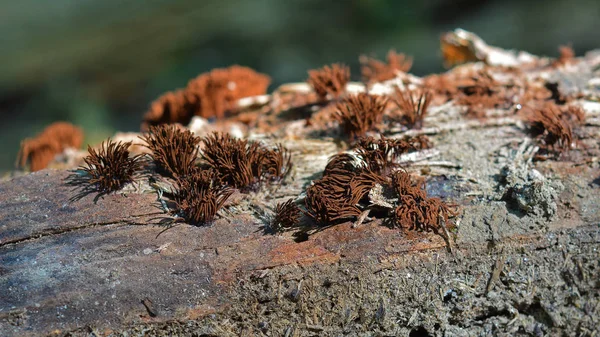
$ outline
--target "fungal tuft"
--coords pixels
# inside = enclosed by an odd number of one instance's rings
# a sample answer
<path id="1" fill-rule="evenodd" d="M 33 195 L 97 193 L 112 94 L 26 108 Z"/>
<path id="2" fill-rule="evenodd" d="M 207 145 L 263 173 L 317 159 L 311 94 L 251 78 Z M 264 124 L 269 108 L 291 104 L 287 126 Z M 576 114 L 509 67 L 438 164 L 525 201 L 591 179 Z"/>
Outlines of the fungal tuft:
<path id="1" fill-rule="evenodd" d="M 88 154 L 84 159 L 85 165 L 79 168 L 86 173 L 84 180 L 89 190 L 94 190 L 101 195 L 117 191 L 124 187 L 127 184 L 133 182 L 138 171 L 141 167 L 140 156 L 131 156 L 128 149 L 132 142 L 114 142 L 110 139 L 105 142 L 103 142 L 98 150 L 88 146 Z"/>
<path id="2" fill-rule="evenodd" d="M 307 81 L 313 88 L 321 100 L 325 100 L 329 94 L 334 98 L 338 97 L 343 93 L 350 78 L 350 68 L 341 64 L 333 64 L 330 66 L 325 66 L 322 68 L 308 71 L 309 76 Z"/>
<path id="3" fill-rule="evenodd" d="M 200 142 L 200 138 L 196 137 L 190 130 L 182 130 L 178 127 L 174 125 L 160 125 L 151 127 L 149 133 L 140 138 L 147 144 L 145 145 L 151 152 L 151 156 L 160 174 L 172 178 L 178 179 L 191 174 L 197 169 L 196 162 L 198 155 L 198 145 Z"/>
<path id="4" fill-rule="evenodd" d="M 385 108 L 387 104 L 387 98 L 379 96 L 362 93 L 351 95 L 337 104 L 337 110 L 334 118 L 340 123 L 342 128 L 351 140 L 363 136 L 381 122 Z"/>

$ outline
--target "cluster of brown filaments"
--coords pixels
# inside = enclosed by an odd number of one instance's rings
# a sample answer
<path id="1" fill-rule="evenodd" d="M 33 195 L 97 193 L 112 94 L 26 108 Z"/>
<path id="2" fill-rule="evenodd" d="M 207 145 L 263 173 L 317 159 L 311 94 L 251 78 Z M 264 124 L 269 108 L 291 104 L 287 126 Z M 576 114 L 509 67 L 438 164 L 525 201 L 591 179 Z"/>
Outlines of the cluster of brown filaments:
<path id="1" fill-rule="evenodd" d="M 412 66 L 412 58 L 401 53 L 397 53 L 393 50 L 390 50 L 387 55 L 387 62 L 383 62 L 367 56 L 361 56 L 359 60 L 361 64 L 361 73 L 364 81 L 368 83 L 378 82 L 382 82 L 393 79 L 398 76 L 398 74 L 403 72 L 405 73 L 409 71 Z"/>
<path id="2" fill-rule="evenodd" d="M 522 116 L 528 131 L 549 152 L 563 152 L 574 145 L 574 127 L 584 122 L 585 115 L 581 108 L 568 104 L 571 98 L 564 95 L 551 83 L 536 87 L 524 82 L 506 83 L 494 77 L 494 67 L 484 66 L 470 71 L 428 76 L 419 81 L 413 81 L 405 73 L 412 67 L 412 59 L 393 50 L 388 53 L 386 63 L 366 56 L 361 57 L 361 71 L 365 91 L 350 90 L 350 68 L 342 64 L 333 64 L 309 71 L 307 82 L 312 89 L 314 104 L 330 112 L 327 119 L 338 126 L 352 150 L 331 157 L 322 177 L 309 186 L 303 199 L 290 199 L 275 206 L 270 227 L 278 232 L 298 225 L 303 215 L 322 226 L 360 218 L 367 212 L 386 216 L 394 227 L 437 232 L 456 213 L 454 208 L 437 198 L 428 196 L 423 179 L 410 175 L 399 163 L 403 155 L 432 147 L 426 136 L 387 139 L 383 134 L 399 124 L 404 131 L 413 129 L 413 134 L 421 134 L 420 129 L 425 127 L 430 105 L 442 104 L 451 100 L 466 108 L 464 114 L 468 118 L 485 119 L 491 109 L 508 109 L 518 106 L 515 112 Z M 193 115 L 222 117 L 234 107 L 238 98 L 264 93 L 270 79 L 247 68 L 235 66 L 204 74 L 191 81 L 185 89 L 169 93 L 155 102 L 146 116 L 143 128 L 149 132 L 141 137 L 149 151 L 150 167 L 172 183 L 175 211 L 192 224 L 208 224 L 235 192 L 246 193 L 257 191 L 262 184 L 282 181 L 291 171 L 292 164 L 290 152 L 280 144 L 268 146 L 260 142 L 236 138 L 226 133 L 213 133 L 201 138 L 174 123 L 187 123 Z M 84 170 L 90 178 L 87 183 L 101 193 L 110 193 L 133 181 L 137 170 L 142 166 L 139 156 L 129 156 L 128 145 L 108 142 L 98 152 L 90 148 Z M 558 67 L 574 61 L 572 53 L 563 48 L 561 58 L 553 66 Z M 374 84 L 384 82 L 392 89 L 384 93 L 371 90 Z M 453 54 L 445 53 L 445 57 L 468 59 L 461 50 L 453 50 Z"/>
<path id="3" fill-rule="evenodd" d="M 366 211 L 372 211 L 392 220 L 393 226 L 413 230 L 438 231 L 455 213 L 453 209 L 439 199 L 428 197 L 423 187 L 423 181 L 411 178 L 406 172 L 401 170 L 398 160 L 402 155 L 429 148 L 431 144 L 425 136 L 390 139 L 380 136 L 379 138 L 363 137 L 358 139 L 354 149 L 349 153 L 342 153 L 331 157 L 322 178 L 313 182 L 307 189 L 302 210 L 293 198 L 276 205 L 270 227 L 274 231 L 279 232 L 298 226 L 303 214 L 320 226 L 327 226 L 359 218 Z M 279 144 L 271 148 L 257 142 L 234 138 L 228 134 L 214 133 L 199 139 L 186 130 L 170 125 L 151 127 L 149 133 L 141 137 L 150 151 L 149 156 L 160 174 L 174 183 L 171 194 L 175 207 L 173 212 L 180 215 L 191 225 L 208 225 L 237 189 L 242 192 L 254 190 L 265 182 L 282 181 L 291 171 L 291 157 L 286 148 Z M 132 182 L 136 173 L 141 167 L 141 156 L 129 156 L 128 148 L 131 143 L 116 143 L 109 141 L 98 152 L 90 147 L 85 169 L 90 177 L 88 183 L 96 187 L 99 192 L 106 193 L 119 190 L 127 183 Z M 372 195 L 375 190 L 383 191 L 389 203 L 377 203 Z"/>
<path id="4" fill-rule="evenodd" d="M 496 73 L 498 69 L 491 66 L 483 66 L 476 70 L 446 73 L 441 75 L 431 75 L 423 79 L 424 86 L 432 96 L 433 101 L 442 103 L 452 100 L 458 105 L 465 107 L 464 116 L 468 118 L 484 120 L 493 115 L 498 116 L 498 109 L 506 116 L 517 115 L 523 122 L 529 135 L 537 140 L 541 150 L 537 158 L 558 157 L 576 145 L 575 130 L 585 122 L 585 113 L 581 107 L 571 104 L 574 97 L 559 90 L 558 84 L 549 80 L 543 80 L 532 81 L 518 69 L 512 69 L 513 75 L 510 80 L 506 80 L 506 76 L 500 76 Z M 551 63 L 550 67 L 560 67 L 570 63 L 575 62 L 572 50 L 565 47 L 560 48 L 561 55 L 559 59 Z"/>
<path id="5" fill-rule="evenodd" d="M 172 212 L 195 226 L 211 223 L 219 210 L 228 203 L 234 193 L 250 193 L 258 190 L 263 184 L 281 182 L 291 172 L 292 164 L 290 152 L 281 144 L 267 146 L 261 142 L 237 138 L 225 133 L 213 132 L 201 138 L 175 122 L 189 121 L 192 115 L 204 115 L 198 111 L 214 111 L 210 114 L 221 117 L 235 98 L 217 97 L 217 91 L 201 95 L 195 83 L 212 83 L 211 87 L 221 87 L 216 78 L 243 78 L 245 83 L 259 76 L 244 69 L 232 69 L 212 72 L 191 82 L 186 89 L 168 94 L 153 104 L 153 113 L 148 113 L 143 129 L 148 131 L 140 137 L 148 151 L 144 167 L 162 176 L 173 188 L 164 195 L 172 199 Z M 348 94 L 346 89 L 350 79 L 350 69 L 341 63 L 310 71 L 307 81 L 317 95 L 318 102 L 334 108 L 331 119 L 337 122 L 344 135 L 353 145 L 353 154 L 340 154 L 332 157 L 321 179 L 315 181 L 307 189 L 303 205 L 293 198 L 276 205 L 269 226 L 273 231 L 281 231 L 298 226 L 303 215 L 321 226 L 333 224 L 359 217 L 365 211 L 373 189 L 386 185 L 386 190 L 393 191 L 393 174 L 398 168 L 397 162 L 401 155 L 429 148 L 431 144 L 425 136 L 396 139 L 389 139 L 380 134 L 390 102 L 396 103 L 395 112 L 401 115 L 398 121 L 408 128 L 421 128 L 430 100 L 429 91 L 396 90 L 395 96 L 375 95 L 367 92 Z M 110 162 L 104 172 L 97 162 L 114 155 L 106 151 L 97 154 L 90 148 L 86 171 L 93 179 L 89 181 L 104 193 L 116 191 L 133 180 L 134 173 L 142 167 L 140 156 L 130 157 L 127 148 L 132 144 L 126 143 L 109 146 L 111 152 L 115 146 L 120 150 L 121 165 Z M 367 82 L 389 79 L 410 68 L 412 61 L 401 54 L 390 52 L 387 64 L 373 59 L 364 58 L 363 75 Z M 117 182 L 105 183 L 126 163 L 130 163 L 131 169 L 124 171 Z M 401 219 L 402 211 L 388 212 L 389 217 Z M 417 203 L 423 210 L 429 199 L 420 198 Z M 398 220 L 398 225 L 409 227 L 404 220 Z M 435 225 L 421 225 L 417 228 L 428 229 Z M 450 214 L 441 206 L 440 214 Z M 376 139 L 369 134 L 378 134 Z M 269 83 L 261 78 L 262 84 Z"/>
<path id="6" fill-rule="evenodd" d="M 196 225 L 200 225 L 210 223 L 220 209 L 236 189 L 242 192 L 249 192 L 257 189 L 265 182 L 280 182 L 288 175 L 291 169 L 291 156 L 288 150 L 280 144 L 270 147 L 258 142 L 235 138 L 228 134 L 216 132 L 198 140 L 203 149 L 198 157 L 182 162 L 189 166 L 186 170 L 189 174 L 177 176 L 175 189 L 173 193 L 178 212 L 189 222 Z M 176 148 L 166 145 L 162 150 L 172 157 L 176 155 Z M 155 162 L 157 152 L 152 151 Z M 186 131 L 176 131 L 181 133 Z"/>
<path id="7" fill-rule="evenodd" d="M 308 83 L 317 97 L 316 104 L 325 105 L 324 111 L 333 111 L 325 120 L 337 123 L 344 137 L 351 142 L 363 136 L 378 134 L 394 124 L 406 129 L 419 129 L 423 126 L 433 95 L 425 84 L 412 83 L 401 88 L 396 84 L 387 83 L 394 88 L 392 93 L 376 93 L 370 91 L 370 87 L 375 83 L 394 79 L 409 70 L 412 65 L 412 59 L 392 50 L 388 54 L 387 63 L 363 55 L 360 60 L 362 65 L 361 71 L 364 82 L 364 90 L 357 92 L 356 87 L 349 89 L 353 84 L 349 82 L 350 78 L 350 71 L 348 67 L 340 64 L 334 64 L 322 68 L 309 71 Z"/>
<path id="8" fill-rule="evenodd" d="M 393 228 L 438 232 L 452 226 L 449 220 L 457 214 L 456 207 L 427 194 L 425 179 L 409 173 L 403 163 L 403 156 L 430 148 L 432 144 L 426 136 L 435 126 L 427 130 L 427 120 L 433 113 L 429 108 L 452 101 L 463 110 L 462 117 L 482 120 L 499 114 L 495 109 L 520 117 L 529 133 L 547 154 L 556 155 L 567 151 L 577 143 L 577 127 L 585 122 L 585 113 L 581 107 L 570 104 L 573 98 L 559 90 L 558 83 L 531 81 L 518 68 L 500 70 L 514 72 L 510 82 L 494 73 L 498 68 L 487 64 L 418 79 L 406 73 L 412 67 L 413 59 L 391 49 L 385 62 L 365 55 L 360 58 L 362 83 L 351 83 L 350 67 L 339 63 L 308 71 L 308 78 L 289 102 L 302 102 L 282 107 L 285 90 L 272 94 L 268 114 L 275 115 L 288 108 L 310 107 L 310 116 L 303 115 L 308 126 L 320 125 L 338 128 L 340 132 L 335 134 L 351 150 L 331 156 L 321 176 L 306 187 L 305 194 L 276 204 L 267 227 L 278 233 L 308 222 L 323 227 L 354 220 L 359 221 L 369 215 L 382 218 Z M 292 159 L 289 151 L 281 144 L 270 145 L 217 132 L 199 137 L 181 125 L 189 123 L 194 116 L 219 119 L 240 113 L 239 99 L 266 94 L 271 78 L 246 67 L 232 66 L 202 74 L 189 82 L 185 88 L 167 93 L 153 102 L 143 121 L 141 138 L 149 153 L 145 156 L 131 156 L 128 149 L 132 143 L 105 142 L 98 151 L 89 147 L 83 168 L 88 189 L 103 194 L 114 192 L 133 182 L 143 168 L 159 174 L 174 187 L 166 193 L 172 200 L 173 212 L 195 226 L 210 223 L 235 193 L 255 193 L 263 185 L 283 181 L 292 170 Z M 79 147 L 83 136 L 70 125 L 56 125 L 22 144 L 19 163 L 22 167 L 29 161 L 32 170 L 41 169 L 58 153 L 69 147 Z M 467 46 L 455 45 L 448 36 L 443 36 L 442 50 L 446 63 L 452 65 L 479 59 Z M 562 47 L 560 57 L 549 67 L 563 67 L 576 62 L 572 48 Z M 399 138 L 386 138 L 399 131 L 408 133 Z M 261 125 L 246 118 L 246 125 Z"/>
<path id="9" fill-rule="evenodd" d="M 85 164 L 78 169 L 86 174 L 82 176 L 76 173 L 70 177 L 73 182 L 78 183 L 83 183 L 84 190 L 83 193 L 92 192 L 97 192 L 99 196 L 120 190 L 127 184 L 133 182 L 142 165 L 140 156 L 130 156 L 129 149 L 130 143 L 115 142 L 109 139 L 108 141 L 102 143 L 98 150 L 88 146 L 88 155 L 84 159 Z"/>
<path id="10" fill-rule="evenodd" d="M 196 162 L 198 155 L 198 145 L 201 140 L 188 130 L 182 130 L 178 127 L 174 125 L 162 125 L 150 127 L 150 132 L 142 137 L 146 145 L 145 146 L 150 150 L 152 159 L 156 167 L 156 169 L 160 174 L 171 178 L 178 179 L 185 177 L 193 173 L 196 168 Z"/>
<path id="11" fill-rule="evenodd" d="M 443 228 L 450 227 L 449 218 L 457 214 L 455 208 L 434 197 L 428 197 L 422 179 L 411 177 L 401 166 L 398 160 L 401 155 L 425 149 L 430 146 L 430 142 L 423 136 L 398 139 L 376 138 L 368 137 L 359 139 L 351 153 L 342 153 L 331 157 L 326 167 L 322 178 L 316 181 L 307 189 L 305 201 L 306 215 L 313 219 L 317 225 L 327 226 L 346 221 L 357 220 L 366 212 L 371 212 L 391 221 L 391 226 L 406 229 L 438 232 Z"/>
<path id="12" fill-rule="evenodd" d="M 307 82 L 311 85 L 321 100 L 325 100 L 328 96 L 336 98 L 344 93 L 346 89 L 346 85 L 350 79 L 350 68 L 341 64 L 333 64 L 333 65 L 314 70 L 310 70 Z"/>
<path id="13" fill-rule="evenodd" d="M 187 222 L 193 225 L 205 225 L 211 223 L 219 210 L 223 207 L 229 198 L 234 193 L 234 189 L 222 183 L 217 173 L 213 170 L 195 170 L 193 174 L 177 180 L 173 196 L 176 206 L 175 212 L 180 214 L 185 218 Z"/>
<path id="14" fill-rule="evenodd" d="M 289 151 L 279 143 L 273 148 L 268 148 L 257 142 L 234 138 L 228 134 L 212 133 L 203 139 L 204 150 L 201 157 L 207 166 L 215 171 L 223 182 L 233 187 L 243 190 L 254 190 L 264 182 L 281 180 L 291 171 L 291 157 Z"/>
<path id="15" fill-rule="evenodd" d="M 174 187 L 166 193 L 171 196 L 175 206 L 172 212 L 183 217 L 189 223 L 195 225 L 209 224 L 237 189 L 242 193 L 256 190 L 264 183 L 281 182 L 290 173 L 292 166 L 290 153 L 281 143 L 270 147 L 260 142 L 238 139 L 223 133 L 212 133 L 203 138 L 197 137 L 190 131 L 177 126 L 165 124 L 151 127 L 148 133 L 140 137 L 149 151 L 148 158 L 156 171 Z M 135 177 L 142 169 L 142 155 L 130 156 L 128 149 L 132 143 L 117 143 L 110 141 L 101 146 L 98 151 L 90 147 L 88 156 L 84 160 L 86 164 L 82 169 L 86 174 L 85 179 L 78 179 L 78 182 L 84 182 L 87 189 L 104 194 L 120 190 L 127 184 L 133 182 Z"/>
<path id="16" fill-rule="evenodd" d="M 281 232 L 291 228 L 295 227 L 300 223 L 301 211 L 293 198 L 291 198 L 283 202 L 276 204 L 274 211 L 274 215 L 270 223 L 270 229 L 275 232 Z"/>
<path id="17" fill-rule="evenodd" d="M 337 104 L 337 110 L 334 116 L 340 124 L 345 133 L 352 139 L 363 136 L 369 131 L 373 130 L 382 120 L 384 112 L 387 102 L 387 98 L 380 96 L 371 95 L 364 93 L 349 96 Z"/>

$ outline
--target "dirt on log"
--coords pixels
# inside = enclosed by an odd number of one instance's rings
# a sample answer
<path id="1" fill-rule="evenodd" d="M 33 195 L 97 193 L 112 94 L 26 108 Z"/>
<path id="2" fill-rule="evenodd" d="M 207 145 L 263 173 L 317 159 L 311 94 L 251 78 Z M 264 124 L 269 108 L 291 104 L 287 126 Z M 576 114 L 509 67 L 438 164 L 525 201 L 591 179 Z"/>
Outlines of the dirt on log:
<path id="1" fill-rule="evenodd" d="M 426 193 L 457 205 L 460 210 L 449 233 L 422 232 L 387 227 L 383 218 L 372 215 L 356 221 L 273 234 L 268 230 L 274 204 L 294 197 L 301 201 L 308 186 L 321 176 L 330 156 L 346 149 L 324 116 L 332 110 L 331 105 L 304 103 L 302 88 L 288 97 L 290 86 L 271 95 L 271 104 L 255 104 L 227 120 L 195 130 L 196 134 L 210 131 L 206 127 L 239 130 L 266 143 L 281 142 L 290 151 L 295 169 L 281 184 L 261 186 L 257 191 L 234 194 L 212 225 L 201 227 L 173 221 L 159 193 L 146 182 L 135 182 L 122 191 L 100 197 L 93 193 L 74 199 L 78 188 L 67 183 L 71 172 L 63 169 L 48 169 L 0 181 L 0 335 L 5 336 L 387 336 L 471 336 L 475 335 L 522 336 L 567 335 L 590 336 L 600 334 L 600 170 L 599 166 L 600 52 L 591 52 L 584 57 L 555 63 L 541 61 L 519 72 L 510 66 L 493 64 L 492 58 L 456 68 L 447 74 L 478 74 L 480 85 L 482 68 L 504 84 L 506 91 L 539 83 L 550 99 L 565 107 L 577 104 L 584 111 L 585 120 L 572 129 L 567 150 L 559 149 L 546 134 L 531 136 L 531 120 L 521 116 L 521 101 L 486 106 L 458 104 L 456 99 L 445 100 L 438 90 L 419 130 L 386 125 L 386 136 L 428 135 L 434 147 L 401 159 L 405 169 L 424 177 Z M 439 79 L 416 79 L 400 72 L 393 85 L 418 85 Z M 535 95 L 536 93 L 511 92 L 507 95 Z M 386 90 L 385 84 L 370 91 Z"/>

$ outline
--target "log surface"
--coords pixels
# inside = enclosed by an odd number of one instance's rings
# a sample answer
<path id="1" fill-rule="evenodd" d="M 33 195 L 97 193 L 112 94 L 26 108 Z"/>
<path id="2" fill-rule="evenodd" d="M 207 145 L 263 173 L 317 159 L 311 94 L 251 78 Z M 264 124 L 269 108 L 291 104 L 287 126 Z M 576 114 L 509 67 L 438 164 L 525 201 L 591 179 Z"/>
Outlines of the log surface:
<path id="1" fill-rule="evenodd" d="M 451 104 L 433 109 L 425 124 L 435 146 L 435 160 L 412 169 L 427 168 L 427 193 L 457 202 L 462 207 L 450 247 L 441 235 L 409 232 L 387 228 L 378 219 L 356 226 L 351 222 L 320 229 L 301 241 L 290 232 L 277 235 L 265 234 L 266 221 L 260 217 L 276 202 L 300 194 L 322 171 L 328 157 L 340 150 L 336 141 L 324 139 L 285 139 L 296 167 L 290 181 L 281 186 L 238 197 L 239 203 L 222 212 L 214 224 L 202 228 L 179 223 L 169 227 L 155 193 L 143 190 L 108 195 L 96 200 L 93 194 L 72 202 L 75 189 L 64 182 L 70 173 L 64 170 L 45 170 L 0 182 L 0 336 L 72 335 L 201 335 L 218 336 L 241 335 L 305 336 L 330 335 L 397 335 L 420 334 L 462 336 L 483 334 L 512 335 L 591 335 L 599 333 L 600 209 L 599 128 L 593 121 L 600 112 L 592 98 L 595 92 L 580 100 L 586 109 L 588 123 L 579 130 L 578 144 L 565 159 L 534 162 L 532 168 L 545 177 L 543 202 L 532 205 L 534 212 L 525 212 L 503 197 L 507 185 L 500 176 L 518 159 L 514 156 L 528 139 L 517 121 L 459 121 L 458 108 Z M 575 74 L 571 72 L 559 82 L 568 86 Z"/>

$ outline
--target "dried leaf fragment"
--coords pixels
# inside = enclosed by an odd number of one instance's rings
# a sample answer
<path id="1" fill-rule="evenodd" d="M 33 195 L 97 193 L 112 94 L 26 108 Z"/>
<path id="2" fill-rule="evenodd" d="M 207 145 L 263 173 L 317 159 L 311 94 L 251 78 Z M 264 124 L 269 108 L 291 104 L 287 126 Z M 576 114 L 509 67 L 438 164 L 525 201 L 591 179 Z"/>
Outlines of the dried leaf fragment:
<path id="1" fill-rule="evenodd" d="M 443 34 L 440 38 L 440 45 L 445 67 L 449 68 L 460 64 L 482 60 L 482 57 L 476 54 L 474 45 L 472 41 L 455 32 L 450 32 Z"/>

